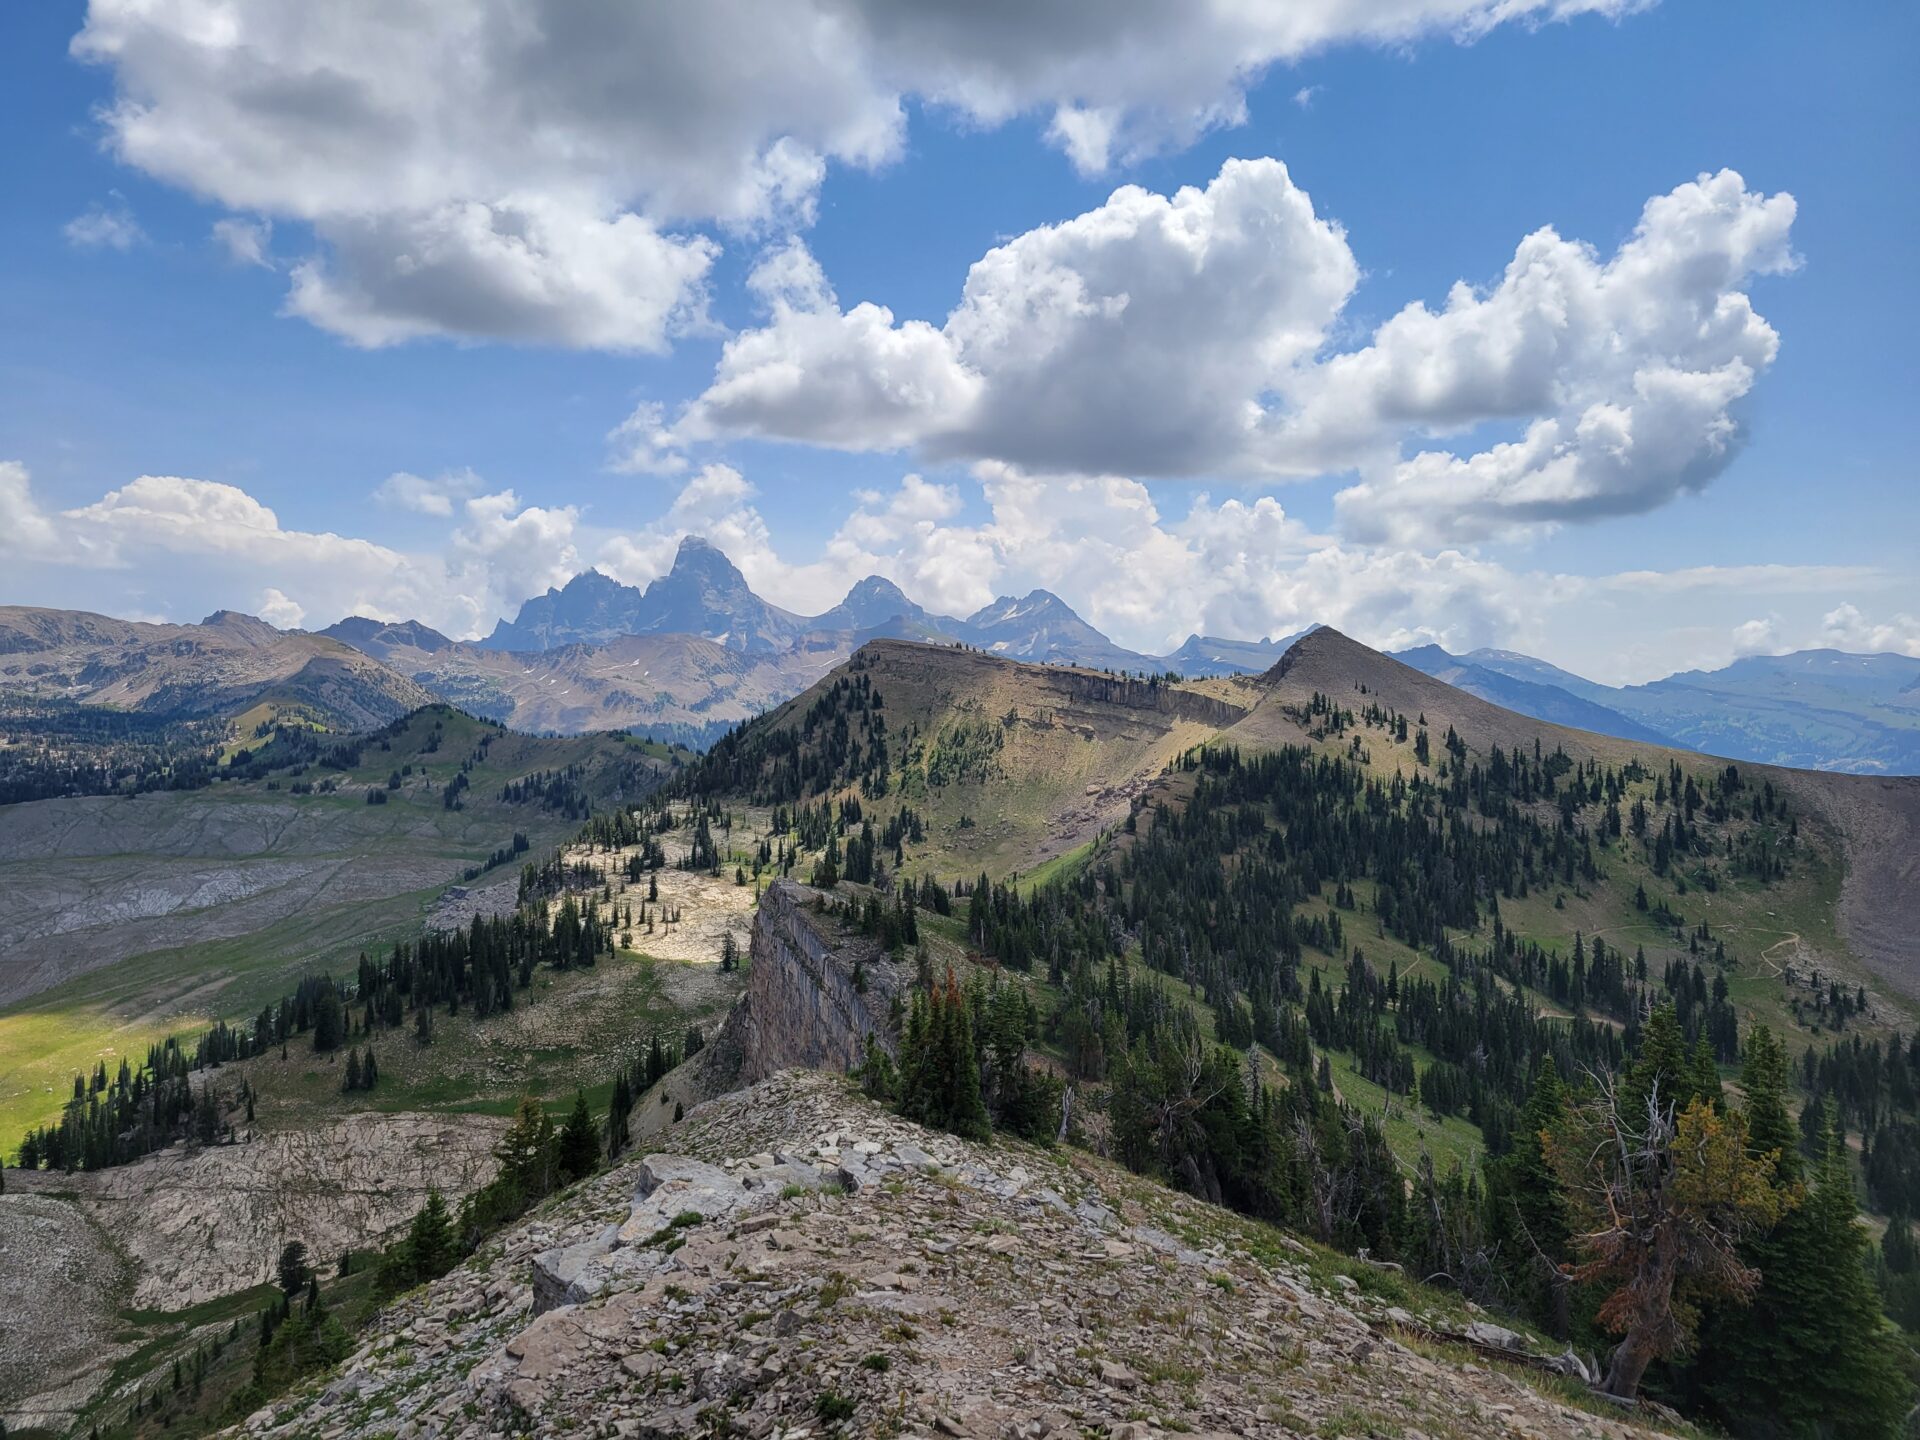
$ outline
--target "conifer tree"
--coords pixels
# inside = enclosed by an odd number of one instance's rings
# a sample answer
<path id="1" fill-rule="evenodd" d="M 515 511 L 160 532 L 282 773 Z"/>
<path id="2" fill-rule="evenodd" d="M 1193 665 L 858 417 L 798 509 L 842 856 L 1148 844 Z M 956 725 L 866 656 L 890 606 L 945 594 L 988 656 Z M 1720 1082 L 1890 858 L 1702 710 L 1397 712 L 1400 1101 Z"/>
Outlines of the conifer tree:
<path id="1" fill-rule="evenodd" d="M 286 1243 L 281 1251 L 276 1268 L 277 1283 L 284 1294 L 289 1296 L 303 1289 L 311 1275 L 307 1248 L 303 1242 L 295 1240 Z"/>
<path id="2" fill-rule="evenodd" d="M 945 983 L 928 992 L 916 992 L 902 1045 L 899 1110 L 910 1119 L 972 1138 L 986 1138 L 991 1131 L 980 1089 L 979 1065 L 967 1000 L 949 969 Z"/>
<path id="3" fill-rule="evenodd" d="M 345 1036 L 345 1019 L 338 993 L 331 982 L 319 985 L 319 992 L 316 998 L 313 1019 L 313 1047 L 316 1052 L 324 1053 L 336 1049 Z"/>
<path id="4" fill-rule="evenodd" d="M 552 1122 L 536 1098 L 527 1095 L 519 1102 L 513 1124 L 496 1147 L 495 1154 L 501 1165 L 500 1178 L 516 1190 L 521 1204 L 529 1204 L 543 1198 L 553 1189 L 557 1163 L 555 1131 Z"/>
<path id="5" fill-rule="evenodd" d="M 560 1134 L 558 1145 L 559 1170 L 563 1178 L 569 1182 L 583 1178 L 592 1173 L 598 1163 L 600 1152 L 598 1135 L 584 1092 L 577 1089 L 574 1105 Z"/>
<path id="6" fill-rule="evenodd" d="M 438 1188 L 430 1189 L 427 1199 L 411 1223 L 404 1249 L 406 1263 L 414 1283 L 424 1283 L 446 1273 L 456 1263 L 458 1256 L 450 1215 Z"/>
<path id="7" fill-rule="evenodd" d="M 362 1088 L 362 1075 L 358 1051 L 357 1049 L 350 1049 L 341 1087 L 344 1092 L 353 1092 Z"/>
<path id="8" fill-rule="evenodd" d="M 1487 1164 L 1488 1230 L 1513 1266 L 1517 1285 L 1556 1334 L 1565 1336 L 1570 1328 L 1569 1289 L 1561 1268 L 1571 1257 L 1571 1241 L 1564 1197 L 1545 1150 L 1545 1135 L 1562 1119 L 1568 1096 L 1551 1053 L 1543 1057 L 1507 1154 Z"/>
<path id="9" fill-rule="evenodd" d="M 1822 1126 L 1823 1147 L 1804 1200 L 1745 1254 L 1762 1272 L 1761 1284 L 1744 1312 L 1715 1315 L 1696 1365 L 1716 1413 L 1737 1433 L 1842 1440 L 1890 1440 L 1901 1433 L 1912 1395 L 1896 1337 L 1883 1315 L 1880 1298 L 1862 1261 L 1869 1240 L 1857 1221 L 1857 1206 L 1846 1151 L 1829 1105 Z"/>
<path id="10" fill-rule="evenodd" d="M 1563 1188 L 1581 1254 L 1574 1278 L 1613 1286 L 1597 1312 L 1598 1321 L 1622 1337 L 1612 1354 L 1604 1386 L 1614 1395 L 1632 1399 L 1650 1362 L 1688 1349 L 1694 1337 L 1696 1301 L 1724 1296 L 1743 1300 L 1757 1286 L 1760 1276 L 1739 1258 L 1738 1243 L 1777 1221 L 1782 1201 L 1771 1183 L 1772 1164 L 1749 1155 L 1743 1115 L 1724 1115 L 1696 1095 L 1679 1111 L 1665 1103 L 1650 1076 L 1630 1088 L 1626 1080 L 1570 1104 L 1546 1137 L 1545 1152 Z M 1635 1092 L 1642 1096 L 1630 1110 L 1622 1097 Z"/>

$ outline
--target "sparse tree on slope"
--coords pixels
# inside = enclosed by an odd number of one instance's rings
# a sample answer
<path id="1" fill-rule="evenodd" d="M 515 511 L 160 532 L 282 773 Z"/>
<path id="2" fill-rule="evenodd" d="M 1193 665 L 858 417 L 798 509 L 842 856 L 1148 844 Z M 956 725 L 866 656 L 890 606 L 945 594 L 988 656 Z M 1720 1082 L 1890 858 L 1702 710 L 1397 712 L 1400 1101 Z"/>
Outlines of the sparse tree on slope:
<path id="1" fill-rule="evenodd" d="M 574 1105 L 560 1134 L 558 1144 L 559 1170 L 564 1180 L 570 1182 L 591 1174 L 599 1161 L 600 1150 L 598 1133 L 583 1091 L 577 1091 Z"/>
<path id="2" fill-rule="evenodd" d="M 308 1249 L 302 1241 L 294 1240 L 284 1246 L 277 1262 L 276 1272 L 278 1287 L 289 1297 L 304 1289 L 312 1274 L 308 1259 Z"/>
<path id="3" fill-rule="evenodd" d="M 1625 1108 L 1625 1092 L 1641 1093 L 1629 1080 L 1619 1084 L 1604 1078 L 1592 1093 L 1576 1099 L 1547 1134 L 1545 1152 L 1566 1196 L 1578 1263 L 1571 1272 L 1576 1279 L 1611 1285 L 1596 1318 L 1622 1338 L 1613 1351 L 1604 1385 L 1611 1394 L 1632 1398 L 1652 1360 L 1680 1352 L 1691 1342 L 1697 1317 L 1693 1301 L 1710 1297 L 1745 1298 L 1757 1285 L 1761 1275 L 1741 1258 L 1738 1245 L 1746 1236 L 1775 1222 L 1782 1202 L 1772 1183 L 1773 1163 L 1748 1154 L 1744 1116 L 1720 1113 L 1697 1096 L 1676 1113 L 1657 1078 L 1647 1082 L 1639 1109 Z"/>
<path id="4" fill-rule="evenodd" d="M 1829 1112 L 1823 1123 L 1823 1150 L 1804 1200 L 1742 1252 L 1763 1276 L 1747 1311 L 1717 1314 L 1708 1328 L 1698 1367 L 1704 1388 L 1720 1415 L 1737 1434 L 1832 1440 L 1883 1440 L 1901 1434 L 1911 1394 L 1896 1336 L 1882 1313 L 1880 1298 L 1863 1261 L 1869 1238 L 1858 1224 L 1853 1182 L 1844 1145 Z M 1751 1109 L 1764 1111 L 1771 1141 L 1788 1140 L 1782 1153 L 1789 1173 L 1798 1176 L 1798 1161 L 1792 1152 L 1793 1126 L 1784 1109 L 1784 1061 L 1777 1081 L 1755 1075 L 1752 1053 L 1763 1029 L 1750 1038 L 1747 1072 Z M 1762 1043 L 1761 1065 L 1769 1065 L 1769 1047 Z"/>

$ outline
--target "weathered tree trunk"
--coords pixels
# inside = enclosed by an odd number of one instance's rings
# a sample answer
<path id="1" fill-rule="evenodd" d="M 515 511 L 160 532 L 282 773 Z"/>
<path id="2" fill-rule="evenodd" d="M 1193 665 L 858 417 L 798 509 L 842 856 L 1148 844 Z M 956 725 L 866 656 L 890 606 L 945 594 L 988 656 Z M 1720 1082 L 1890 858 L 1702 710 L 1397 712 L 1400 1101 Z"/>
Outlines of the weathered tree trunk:
<path id="1" fill-rule="evenodd" d="M 1630 1331 L 1615 1348 L 1609 1360 L 1609 1367 L 1602 1388 L 1608 1394 L 1621 1399 L 1635 1399 L 1645 1370 L 1653 1357 L 1653 1349 L 1640 1334 Z"/>

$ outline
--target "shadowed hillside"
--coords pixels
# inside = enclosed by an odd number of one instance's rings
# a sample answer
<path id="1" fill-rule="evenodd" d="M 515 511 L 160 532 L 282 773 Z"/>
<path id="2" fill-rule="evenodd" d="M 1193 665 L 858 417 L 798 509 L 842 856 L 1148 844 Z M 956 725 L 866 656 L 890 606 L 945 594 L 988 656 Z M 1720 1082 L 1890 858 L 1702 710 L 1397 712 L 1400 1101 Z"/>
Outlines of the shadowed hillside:
<path id="1" fill-rule="evenodd" d="M 170 718 L 229 717 L 264 701 L 303 706 L 329 723 L 351 730 L 380 725 L 434 700 L 433 694 L 349 645 L 324 636 L 282 631 L 251 617 L 220 610 L 199 625 L 159 625 L 122 621 L 83 612 L 0 607 L 0 687 L 23 695 L 130 709 Z"/>

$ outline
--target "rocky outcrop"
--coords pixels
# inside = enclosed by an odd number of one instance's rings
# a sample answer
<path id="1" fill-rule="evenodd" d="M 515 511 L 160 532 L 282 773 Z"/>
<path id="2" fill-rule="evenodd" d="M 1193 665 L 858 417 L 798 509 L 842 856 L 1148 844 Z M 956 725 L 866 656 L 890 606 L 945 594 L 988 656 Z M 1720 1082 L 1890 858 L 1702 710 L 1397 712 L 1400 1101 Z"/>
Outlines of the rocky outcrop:
<path id="1" fill-rule="evenodd" d="M 842 933 L 840 925 L 815 911 L 819 893 L 794 881 L 777 879 L 763 894 L 751 929 L 748 989 L 730 1013 L 716 1040 L 700 1058 L 698 1099 L 703 1100 L 789 1068 L 847 1071 L 858 1066 L 874 1043 L 893 1055 L 897 1043 L 895 1010 L 903 1003 L 912 976 L 873 941 Z"/>
<path id="2" fill-rule="evenodd" d="M 789 1072 L 700 1108 L 673 1130 L 675 1153 L 628 1162 L 551 1202 L 448 1276 L 397 1304 L 335 1373 L 248 1419 L 249 1436 L 479 1440 L 491 1436 L 899 1435 L 1060 1440 L 1351 1434 L 1576 1436 L 1612 1440 L 1646 1433 L 1640 1416 L 1590 1413 L 1499 1370 L 1422 1353 L 1406 1338 L 1461 1329 L 1459 1302 L 1405 1283 L 1382 1287 L 1364 1262 L 1340 1261 L 1268 1228 L 1157 1187 L 1084 1153 L 965 1143 L 881 1112 L 835 1076 Z M 612 1229 L 635 1237 L 620 1248 L 650 1257 L 580 1301 L 537 1310 L 538 1257 L 588 1242 Z"/>
<path id="3" fill-rule="evenodd" d="M 105 1229 L 69 1200 L 53 1195 L 22 1193 L 20 1172 L 10 1172 L 6 1194 L 0 1194 L 0 1419 L 11 1432 L 37 1429 L 64 1434 L 115 1364 L 130 1351 L 116 1313 L 128 1290 L 128 1267 L 109 1240 Z"/>
<path id="4" fill-rule="evenodd" d="M 650 1154 L 638 1164 L 636 1196 L 625 1218 L 586 1237 L 542 1253 L 533 1261 L 532 1308 L 536 1316 L 561 1306 L 581 1304 L 616 1286 L 631 1288 L 668 1270 L 688 1228 L 710 1222 L 729 1223 L 767 1208 L 787 1194 L 820 1189 L 829 1177 L 810 1163 L 769 1155 L 758 1157 L 738 1176 L 699 1160 L 668 1154 Z"/>
<path id="5" fill-rule="evenodd" d="M 257 1133 L 244 1143 L 203 1147 L 176 1146 L 125 1166 L 71 1175 L 11 1171 L 8 1191 L 55 1191 L 113 1233 L 135 1270 L 131 1301 L 142 1309 L 177 1310 L 269 1279 L 282 1245 L 301 1239 L 315 1256 L 329 1261 L 343 1250 L 379 1244 L 406 1224 L 435 1187 L 452 1203 L 490 1178 L 498 1167 L 491 1151 L 506 1122 L 490 1116 L 363 1113 L 309 1129 Z"/>

